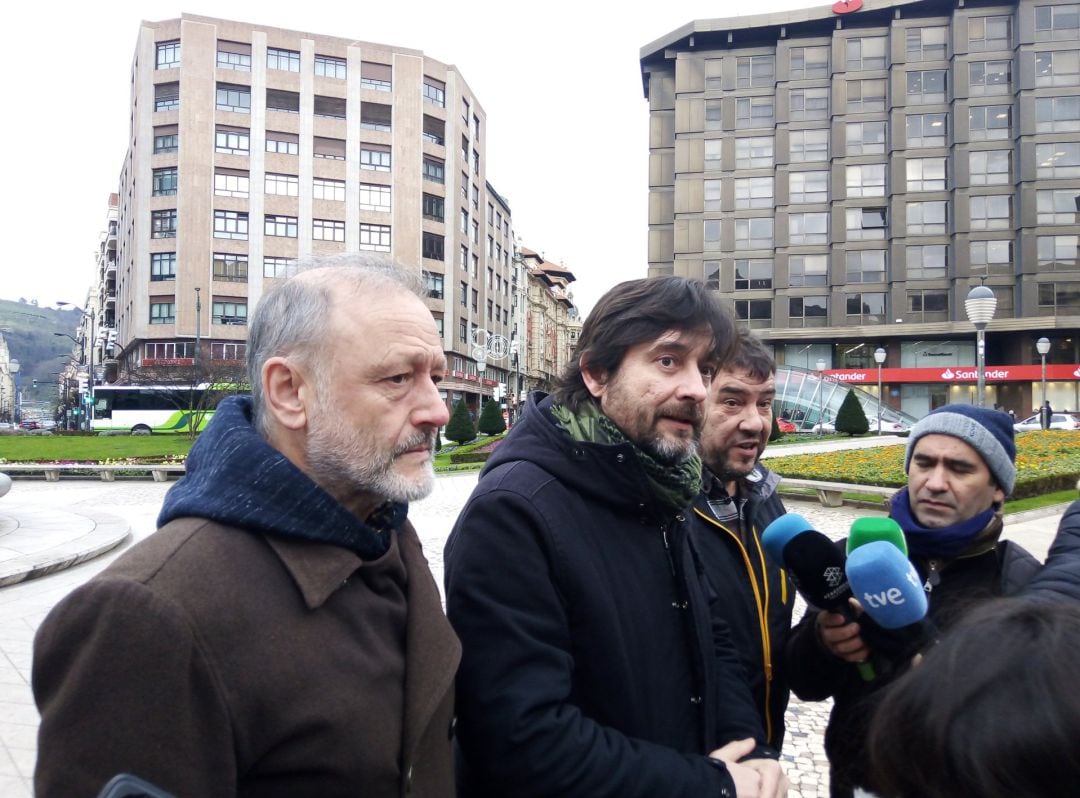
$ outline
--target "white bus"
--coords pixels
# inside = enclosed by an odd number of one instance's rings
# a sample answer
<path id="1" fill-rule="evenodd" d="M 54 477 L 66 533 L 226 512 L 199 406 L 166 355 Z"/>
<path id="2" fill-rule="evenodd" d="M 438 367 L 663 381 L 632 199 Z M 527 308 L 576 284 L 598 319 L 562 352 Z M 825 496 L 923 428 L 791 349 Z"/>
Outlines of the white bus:
<path id="1" fill-rule="evenodd" d="M 94 408 L 90 426 L 96 431 L 122 431 L 138 434 L 163 433 L 188 433 L 194 415 L 198 431 L 202 430 L 214 415 L 214 407 L 204 408 L 207 390 L 224 395 L 232 386 L 219 386 L 203 383 L 195 387 L 160 385 L 102 385 L 94 387 Z"/>

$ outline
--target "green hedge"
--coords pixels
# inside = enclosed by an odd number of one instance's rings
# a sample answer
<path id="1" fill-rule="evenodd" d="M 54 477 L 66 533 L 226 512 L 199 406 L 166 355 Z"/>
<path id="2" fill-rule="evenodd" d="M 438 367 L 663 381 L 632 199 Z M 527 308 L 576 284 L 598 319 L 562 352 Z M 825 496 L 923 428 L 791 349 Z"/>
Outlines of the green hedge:
<path id="1" fill-rule="evenodd" d="M 469 451 L 471 452 L 453 453 L 450 456 L 450 462 L 453 464 L 478 463 L 485 463 L 490 456 L 490 452 L 484 451 Z"/>

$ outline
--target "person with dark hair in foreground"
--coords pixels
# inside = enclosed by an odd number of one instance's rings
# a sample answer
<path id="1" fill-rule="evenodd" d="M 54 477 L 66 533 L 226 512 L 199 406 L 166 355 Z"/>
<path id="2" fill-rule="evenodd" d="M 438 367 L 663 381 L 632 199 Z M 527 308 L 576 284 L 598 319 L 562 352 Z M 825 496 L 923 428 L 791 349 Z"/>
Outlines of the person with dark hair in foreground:
<path id="1" fill-rule="evenodd" d="M 696 453 L 708 384 L 715 369 L 729 358 L 736 341 L 735 322 L 701 283 L 673 276 L 621 283 L 602 297 L 583 326 L 576 355 L 554 395 L 532 394 L 524 416 L 490 458 L 448 541 L 445 552 L 447 613 L 464 646 L 457 693 L 460 794 L 466 796 L 641 798 L 776 796 L 786 793 L 786 781 L 766 741 L 741 665 L 725 628 L 714 630 L 699 576 L 700 566 L 687 535 L 689 506 L 701 487 L 701 461 Z"/>
<path id="2" fill-rule="evenodd" d="M 1075 674 L 1080 657 L 1080 610 L 1074 602 L 1043 603 L 1014 598 L 991 601 L 974 610 L 913 668 L 893 685 L 875 713 L 869 735 L 870 785 L 881 798 L 1072 798 L 1080 789 L 1080 695 Z"/>
<path id="3" fill-rule="evenodd" d="M 251 396 L 225 400 L 190 452 L 186 476 L 167 493 L 155 532 L 58 604 L 41 626 L 34 643 L 33 690 L 41 715 L 35 787 L 37 797 L 93 796 L 118 773 L 132 773 L 176 796 L 453 796 L 452 749 L 448 738 L 460 645 L 442 611 L 438 590 L 407 515 L 407 502 L 424 496 L 432 489 L 435 432 L 449 417 L 436 385 L 447 369 L 441 341 L 417 274 L 376 255 L 336 257 L 283 283 L 262 297 L 252 319 L 247 349 Z"/>

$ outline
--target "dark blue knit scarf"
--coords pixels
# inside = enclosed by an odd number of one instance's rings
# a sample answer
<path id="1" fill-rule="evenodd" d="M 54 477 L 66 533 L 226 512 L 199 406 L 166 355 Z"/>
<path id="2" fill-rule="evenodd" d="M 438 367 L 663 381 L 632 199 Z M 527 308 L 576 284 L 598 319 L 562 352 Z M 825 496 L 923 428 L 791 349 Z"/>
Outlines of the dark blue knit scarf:
<path id="1" fill-rule="evenodd" d="M 995 510 L 993 506 L 984 512 L 953 526 L 941 528 L 928 528 L 921 525 L 916 519 L 911 509 L 908 490 L 906 487 L 893 496 L 890 509 L 890 516 L 899 524 L 903 531 L 908 544 L 909 554 L 913 559 L 948 558 L 957 556 L 965 552 L 994 518 Z"/>

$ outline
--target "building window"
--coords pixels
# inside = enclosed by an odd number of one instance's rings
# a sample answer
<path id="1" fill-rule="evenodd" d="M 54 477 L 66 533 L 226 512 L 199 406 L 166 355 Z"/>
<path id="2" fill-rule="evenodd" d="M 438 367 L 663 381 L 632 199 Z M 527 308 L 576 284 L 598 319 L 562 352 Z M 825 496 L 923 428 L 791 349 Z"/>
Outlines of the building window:
<path id="1" fill-rule="evenodd" d="M 1035 53 L 1035 68 L 1036 86 L 1041 87 L 1066 86 L 1075 86 L 1080 85 L 1080 50 L 1060 50 L 1039 52 Z"/>
<path id="2" fill-rule="evenodd" d="M 300 53 L 296 51 L 267 47 L 267 68 L 292 72 L 300 72 Z"/>
<path id="3" fill-rule="evenodd" d="M 773 245 L 773 219 L 769 217 L 758 217 L 746 219 L 735 219 L 735 250 L 771 249 Z"/>
<path id="4" fill-rule="evenodd" d="M 941 279 L 946 277 L 948 262 L 946 245 L 915 245 L 906 247 L 907 280 L 923 279 Z"/>
<path id="5" fill-rule="evenodd" d="M 479 234 L 479 222 L 474 219 L 471 224 L 471 230 L 470 241 L 474 246 L 478 244 L 480 239 Z"/>
<path id="6" fill-rule="evenodd" d="M 480 155 L 477 150 L 473 150 L 472 165 L 472 170 L 474 175 L 479 175 L 480 169 Z"/>
<path id="7" fill-rule="evenodd" d="M 863 164 L 846 166 L 846 189 L 848 198 L 885 196 L 886 190 L 886 164 Z"/>
<path id="8" fill-rule="evenodd" d="M 245 113 L 250 113 L 250 88 L 246 86 L 218 83 L 216 89 L 216 109 L 222 111 Z"/>
<path id="9" fill-rule="evenodd" d="M 946 145 L 947 137 L 947 113 L 934 113 L 932 114 L 910 114 L 906 116 L 906 143 L 909 148 L 942 147 Z"/>
<path id="10" fill-rule="evenodd" d="M 824 88 L 791 89 L 789 97 L 789 114 L 791 121 L 802 121 L 825 120 L 829 118 L 829 88 Z"/>
<path id="11" fill-rule="evenodd" d="M 846 321 L 847 325 L 860 324 L 885 324 L 885 293 L 867 293 L 849 294 L 846 298 Z"/>
<path id="12" fill-rule="evenodd" d="M 790 80 L 829 78 L 830 73 L 829 68 L 829 58 L 830 48 L 826 46 L 811 46 L 809 47 L 793 47 L 790 51 Z"/>
<path id="13" fill-rule="evenodd" d="M 789 297 L 789 327 L 824 327 L 828 325 L 828 297 L 823 295 L 816 296 L 796 297 Z"/>
<path id="14" fill-rule="evenodd" d="M 247 325 L 247 302 L 242 300 L 223 300 L 212 302 L 212 323 L 227 325 Z"/>
<path id="15" fill-rule="evenodd" d="M 1059 190 L 1053 189 L 1036 191 L 1037 216 L 1036 223 L 1042 225 L 1051 225 L 1074 224 L 1080 223 L 1080 211 L 1075 204 L 1076 196 L 1080 195 L 1080 188 Z"/>
<path id="16" fill-rule="evenodd" d="M 947 26 L 928 26 L 908 29 L 906 33 L 906 50 L 908 62 L 946 59 Z"/>
<path id="17" fill-rule="evenodd" d="M 424 218 L 440 222 L 445 222 L 445 205 L 444 198 L 434 195 L 423 193 L 422 198 L 422 214 Z"/>
<path id="18" fill-rule="evenodd" d="M 1080 96 L 1068 96 L 1036 98 L 1036 132 L 1073 132 L 1080 131 Z"/>
<path id="19" fill-rule="evenodd" d="M 298 176 L 293 175 L 270 173 L 265 174 L 264 192 L 269 195 L 276 195 L 297 197 L 299 193 L 299 187 Z"/>
<path id="20" fill-rule="evenodd" d="M 180 102 L 179 82 L 155 84 L 155 89 L 154 112 L 160 112 L 178 110 Z"/>
<path id="21" fill-rule="evenodd" d="M 789 140 L 790 144 L 790 163 L 829 161 L 829 131 L 825 129 L 811 129 L 791 131 Z"/>
<path id="22" fill-rule="evenodd" d="M 722 210 L 722 181 L 718 179 L 708 179 L 703 181 L 703 205 L 704 211 L 718 211 Z"/>
<path id="23" fill-rule="evenodd" d="M 1039 271 L 1074 271 L 1080 268 L 1080 258 L 1078 258 L 1078 244 L 1080 244 L 1080 236 L 1074 235 L 1059 235 L 1055 236 L 1037 236 L 1038 267 Z"/>
<path id="24" fill-rule="evenodd" d="M 774 138 L 770 135 L 760 137 L 744 137 L 735 139 L 735 164 L 737 169 L 762 168 L 772 167 L 774 163 Z"/>
<path id="25" fill-rule="evenodd" d="M 994 61 L 973 61 L 969 63 L 969 96 L 983 96 L 1009 93 L 1011 81 L 1011 60 L 996 60 Z"/>
<path id="26" fill-rule="evenodd" d="M 234 154 L 246 156 L 249 154 L 250 141 L 248 129 L 222 126 L 216 126 L 215 131 L 215 152 L 225 154 Z"/>
<path id="27" fill-rule="evenodd" d="M 1054 283 L 1038 283 L 1038 304 L 1040 308 L 1049 308 L 1052 315 L 1075 315 L 1080 314 L 1080 282 L 1058 282 Z"/>
<path id="28" fill-rule="evenodd" d="M 1012 228 L 1011 209 L 1011 195 L 988 195 L 970 197 L 970 230 L 1003 230 Z"/>
<path id="29" fill-rule="evenodd" d="M 166 210 L 156 210 L 151 212 L 151 237 L 155 239 L 166 238 L 175 238 L 177 227 L 177 209 L 168 209 Z"/>
<path id="30" fill-rule="evenodd" d="M 846 241 L 881 240 L 885 239 L 886 221 L 886 207 L 865 207 L 863 208 L 850 208 L 846 210 Z"/>
<path id="31" fill-rule="evenodd" d="M 436 234 L 424 231 L 422 234 L 422 257 L 439 261 L 443 261 L 445 256 L 444 251 L 444 237 Z"/>
<path id="32" fill-rule="evenodd" d="M 773 207 L 774 203 L 773 184 L 773 177 L 754 177 L 750 178 L 735 178 L 735 209 Z"/>
<path id="33" fill-rule="evenodd" d="M 299 149 L 299 139 L 297 134 L 273 131 L 267 131 L 266 136 L 266 152 L 288 155 L 298 155 Z"/>
<path id="34" fill-rule="evenodd" d="M 971 186 L 1006 185 L 1011 182 L 1011 150 L 988 150 L 986 151 L 973 151 L 969 153 L 969 181 Z"/>
<path id="35" fill-rule="evenodd" d="M 1080 142 L 1060 142 L 1047 144 L 1036 144 L 1037 177 L 1059 179 L 1080 177 Z"/>
<path id="36" fill-rule="evenodd" d="M 704 163 L 703 167 L 704 171 L 718 171 L 722 169 L 722 139 L 705 139 Z"/>
<path id="37" fill-rule="evenodd" d="M 1080 4 L 1070 4 L 1053 6 L 1035 6 L 1035 41 L 1063 41 L 1080 39 Z"/>
<path id="38" fill-rule="evenodd" d="M 773 286 L 774 263 L 772 259 L 764 258 L 760 259 L 736 259 L 734 263 L 734 287 L 735 291 L 750 290 L 770 290 Z M 715 262 L 717 266 L 717 282 L 714 288 L 719 289 L 719 262 Z"/>
<path id="39" fill-rule="evenodd" d="M 791 172 L 789 176 L 789 200 L 792 204 L 815 203 L 823 203 L 828 201 L 829 172 L 825 170 L 815 171 Z"/>
<path id="40" fill-rule="evenodd" d="M 468 299 L 468 286 L 465 281 L 461 281 L 459 285 L 459 299 L 461 307 L 467 307 Z"/>
<path id="41" fill-rule="evenodd" d="M 359 249 L 386 252 L 391 252 L 391 227 L 387 225 L 360 223 L 360 232 Z"/>
<path id="42" fill-rule="evenodd" d="M 180 66 L 181 43 L 178 39 L 173 41 L 161 42 L 156 44 L 156 70 L 175 68 Z"/>
<path id="43" fill-rule="evenodd" d="M 147 342 L 144 346 L 144 358 L 150 360 L 194 358 L 195 342 L 170 342 Z"/>
<path id="44" fill-rule="evenodd" d="M 466 319 L 459 319 L 459 327 L 458 332 L 459 342 L 466 343 L 468 339 L 468 325 Z"/>
<path id="45" fill-rule="evenodd" d="M 775 83 L 775 74 L 774 55 L 759 55 L 757 56 L 745 56 L 736 58 L 737 74 L 737 88 L 772 87 Z"/>
<path id="46" fill-rule="evenodd" d="M 716 251 L 721 249 L 721 221 L 717 219 L 707 219 L 703 221 L 703 249 L 706 251 Z"/>
<path id="47" fill-rule="evenodd" d="M 215 342 L 211 344 L 211 360 L 218 361 L 228 361 L 241 362 L 246 359 L 246 343 L 220 342 Z"/>
<path id="48" fill-rule="evenodd" d="M 250 72 L 251 68 L 251 48 L 249 44 L 219 40 L 217 44 L 216 63 L 218 69 L 230 69 L 235 71 Z"/>
<path id="49" fill-rule="evenodd" d="M 315 136 L 313 140 L 313 157 L 330 160 L 345 160 L 346 154 L 346 142 L 342 139 Z M 365 152 L 369 152 L 365 148 L 373 145 L 361 145 L 361 169 L 371 167 L 365 165 Z M 389 148 L 386 148 L 386 160 L 389 164 Z"/>
<path id="50" fill-rule="evenodd" d="M 428 297 L 434 299 L 444 299 L 444 275 L 434 272 L 423 270 L 422 273 L 426 291 Z"/>
<path id="51" fill-rule="evenodd" d="M 392 119 L 392 107 L 386 104 L 367 102 L 361 102 L 360 128 L 364 129 L 385 132 L 391 131 Z"/>
<path id="52" fill-rule="evenodd" d="M 846 264 L 846 282 L 851 283 L 865 283 L 886 282 L 886 250 L 859 250 L 845 252 Z"/>
<path id="53" fill-rule="evenodd" d="M 774 98 L 770 96 L 761 96 L 757 97 L 741 97 L 736 99 L 736 116 L 735 129 L 772 127 L 774 123 Z"/>
<path id="54" fill-rule="evenodd" d="M 829 214 L 825 212 L 817 213 L 793 213 L 788 216 L 789 230 L 789 245 L 805 245 L 824 244 L 828 243 L 828 232 Z"/>
<path id="55" fill-rule="evenodd" d="M 996 16 L 974 17 L 968 20 L 969 51 L 973 52 L 1007 50 L 1011 49 L 1011 16 Z"/>
<path id="56" fill-rule="evenodd" d="M 973 275 L 1013 274 L 1013 257 L 1012 242 L 1008 240 L 997 240 L 993 241 L 969 241 L 970 268 Z"/>
<path id="57" fill-rule="evenodd" d="M 971 141 L 1008 139 L 1010 135 L 1010 127 L 1011 107 L 1006 105 L 992 105 L 973 107 L 969 108 L 969 137 Z"/>
<path id="58" fill-rule="evenodd" d="M 314 62 L 314 74 L 317 76 L 343 80 L 347 79 L 347 63 L 346 59 L 321 55 L 315 55 Z M 362 77 L 362 86 L 366 88 L 371 88 Z M 389 85 L 385 90 L 389 91 Z"/>
<path id="59" fill-rule="evenodd" d="M 313 105 L 313 116 L 343 120 L 347 118 L 347 102 L 346 98 L 321 95 L 315 95 Z M 389 130 L 389 123 L 387 120 L 387 125 L 385 129 Z"/>
<path id="60" fill-rule="evenodd" d="M 313 181 L 312 191 L 313 199 L 319 200 L 344 202 L 346 198 L 346 181 L 315 177 Z M 386 194 L 386 209 L 389 209 L 389 187 L 379 186 L 372 186 L 368 184 L 360 184 L 361 202 L 361 208 L 364 208 L 365 191 L 374 188 L 385 190 Z M 378 210 L 383 208 L 371 208 Z"/>
<path id="61" fill-rule="evenodd" d="M 265 257 L 263 260 L 263 271 L 264 277 L 275 278 L 287 278 L 295 276 L 297 263 L 296 258 L 274 257 Z"/>
<path id="62" fill-rule="evenodd" d="M 477 313 L 479 309 L 478 290 L 474 287 L 471 291 L 471 306 L 474 313 Z"/>
<path id="63" fill-rule="evenodd" d="M 214 195 L 244 198 L 249 197 L 249 177 L 246 171 L 231 170 L 222 168 L 216 168 L 214 176 Z"/>
<path id="64" fill-rule="evenodd" d="M 722 79 L 722 58 L 705 58 L 705 87 L 706 91 L 719 90 L 723 88 Z"/>
<path id="65" fill-rule="evenodd" d="M 243 212 L 220 210 L 214 210 L 214 237 L 239 240 L 248 240 L 248 214 Z"/>
<path id="66" fill-rule="evenodd" d="M 313 225 L 312 234 L 313 240 L 343 242 L 345 241 L 345 222 L 339 220 L 313 219 Z"/>
<path id="67" fill-rule="evenodd" d="M 850 156 L 857 155 L 884 154 L 886 150 L 886 122 L 882 121 L 856 122 L 846 124 L 846 154 Z"/>
<path id="68" fill-rule="evenodd" d="M 923 158 L 907 159 L 906 164 L 906 187 L 908 192 L 942 191 L 947 189 L 947 166 L 945 157 L 937 158 Z"/>
<path id="69" fill-rule="evenodd" d="M 441 146 L 445 145 L 445 121 L 426 114 L 423 117 L 423 127 L 422 136 L 424 140 L 436 145 Z"/>
<path id="70" fill-rule="evenodd" d="M 150 306 L 150 313 L 149 324 L 171 324 L 175 323 L 175 301 L 153 301 L 153 297 Z"/>
<path id="71" fill-rule="evenodd" d="M 178 130 L 176 125 L 169 126 L 160 126 L 154 128 L 154 137 L 153 154 L 171 153 L 176 152 L 178 148 Z"/>
<path id="72" fill-rule="evenodd" d="M 360 168 L 363 170 L 384 171 L 389 171 L 391 166 L 391 153 L 389 147 L 379 147 L 378 145 L 362 144 L 360 152 Z"/>
<path id="73" fill-rule="evenodd" d="M 248 275 L 248 259 L 247 254 L 213 253 L 213 279 L 221 281 L 246 282 Z"/>
<path id="74" fill-rule="evenodd" d="M 942 103 L 946 102 L 947 80 L 947 70 L 925 70 L 923 71 L 912 71 L 907 73 L 907 101 L 909 105 L 936 103 Z"/>
<path id="75" fill-rule="evenodd" d="M 475 210 L 479 208 L 479 186 L 475 184 L 474 183 L 471 190 L 472 206 Z"/>
<path id="76" fill-rule="evenodd" d="M 168 168 L 154 169 L 152 172 L 152 196 L 171 196 L 177 194 L 177 176 L 178 172 L 176 167 L 166 167 Z"/>
<path id="77" fill-rule="evenodd" d="M 171 280 L 175 279 L 176 263 L 176 252 L 160 252 L 151 254 L 151 281 L 158 281 Z"/>
<path id="78" fill-rule="evenodd" d="M 459 211 L 459 231 L 464 235 L 468 235 L 469 223 L 469 211 L 465 208 L 461 208 Z"/>
<path id="79" fill-rule="evenodd" d="M 705 99 L 705 130 L 719 130 L 722 126 L 722 115 L 723 101 L 720 99 Z"/>
<path id="80" fill-rule="evenodd" d="M 264 235 L 268 236 L 297 238 L 297 218 L 292 216 L 276 215 L 267 214 L 264 218 Z"/>
<path id="81" fill-rule="evenodd" d="M 424 180 L 438 184 L 444 184 L 445 180 L 444 175 L 444 163 L 440 160 L 428 157 L 424 157 L 422 163 L 422 175 Z"/>
<path id="82" fill-rule="evenodd" d="M 949 320 L 948 291 L 939 289 L 907 290 L 908 316 L 907 321 L 920 322 L 940 322 Z"/>
<path id="83" fill-rule="evenodd" d="M 886 80 L 882 79 L 863 79 L 847 81 L 847 113 L 871 113 L 884 112 L 886 105 Z"/>
<path id="84" fill-rule="evenodd" d="M 846 43 L 846 71 L 858 71 L 881 70 L 886 69 L 887 38 L 883 36 L 849 38 Z"/>
<path id="85" fill-rule="evenodd" d="M 828 284 L 828 255 L 790 255 L 789 260 L 789 286 L 823 286 Z"/>
<path id="86" fill-rule="evenodd" d="M 424 101 L 441 108 L 445 108 L 445 83 L 430 77 L 425 76 L 423 80 L 423 88 L 422 92 Z"/>
<path id="87" fill-rule="evenodd" d="M 266 94 L 266 104 L 267 110 L 274 111 L 279 111 L 287 113 L 299 113 L 299 93 L 290 91 L 271 89 L 267 89 Z"/>
<path id="88" fill-rule="evenodd" d="M 751 329 L 769 329 L 772 325 L 772 299 L 735 299 L 734 304 L 736 318 L 741 322 L 745 322 L 747 327 Z"/>
<path id="89" fill-rule="evenodd" d="M 945 235 L 948 231 L 948 203 L 944 201 L 923 201 L 906 203 L 906 235 Z"/>

